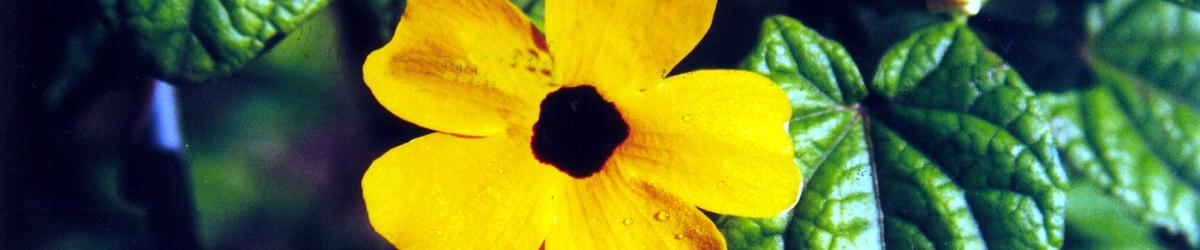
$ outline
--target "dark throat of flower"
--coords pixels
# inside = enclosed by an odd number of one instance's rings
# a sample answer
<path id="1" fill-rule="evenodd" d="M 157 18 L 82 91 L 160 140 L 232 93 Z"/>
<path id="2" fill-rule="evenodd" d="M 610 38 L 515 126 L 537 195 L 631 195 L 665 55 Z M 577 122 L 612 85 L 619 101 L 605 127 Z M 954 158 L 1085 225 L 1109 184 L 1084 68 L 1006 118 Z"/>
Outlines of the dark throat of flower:
<path id="1" fill-rule="evenodd" d="M 599 171 L 614 151 L 628 136 L 629 128 L 614 105 L 601 97 L 593 86 L 584 86 L 563 88 L 549 94 L 541 103 L 541 112 L 538 120 L 533 127 L 532 148 L 535 157 L 540 161 L 554 166 L 563 172 L 575 178 L 586 178 Z"/>

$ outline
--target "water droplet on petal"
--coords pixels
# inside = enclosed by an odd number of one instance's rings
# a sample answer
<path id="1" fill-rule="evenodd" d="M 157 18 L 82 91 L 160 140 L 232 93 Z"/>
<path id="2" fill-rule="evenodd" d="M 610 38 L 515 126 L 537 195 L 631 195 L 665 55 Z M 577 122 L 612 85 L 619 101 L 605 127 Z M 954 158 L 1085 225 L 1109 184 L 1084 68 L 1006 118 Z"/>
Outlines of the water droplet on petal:
<path id="1" fill-rule="evenodd" d="M 674 235 L 674 238 L 678 240 L 678 239 L 682 239 L 686 236 L 682 233 L 681 233 Z"/>
<path id="2" fill-rule="evenodd" d="M 719 181 L 717 184 L 717 185 L 719 188 L 723 188 L 727 185 L 725 181 Z"/>
<path id="3" fill-rule="evenodd" d="M 628 219 L 626 219 L 622 220 L 622 224 L 626 225 L 630 225 L 634 222 L 632 221 L 634 220 L 626 218 Z"/>
<path id="4" fill-rule="evenodd" d="M 669 220 L 670 216 L 668 212 L 664 211 L 658 211 L 654 216 L 656 220 L 661 221 L 665 221 Z"/>
<path id="5" fill-rule="evenodd" d="M 693 118 L 692 117 L 691 115 L 685 115 L 681 117 L 681 120 L 684 122 L 691 122 Z"/>

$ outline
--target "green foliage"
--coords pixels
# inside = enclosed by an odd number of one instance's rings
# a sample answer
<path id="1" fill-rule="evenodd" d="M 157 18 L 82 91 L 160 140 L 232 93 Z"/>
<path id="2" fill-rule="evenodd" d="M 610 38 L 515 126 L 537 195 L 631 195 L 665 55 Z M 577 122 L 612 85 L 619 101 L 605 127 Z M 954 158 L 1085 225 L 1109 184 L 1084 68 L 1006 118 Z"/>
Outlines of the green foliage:
<path id="1" fill-rule="evenodd" d="M 119 25 L 128 30 L 137 52 L 154 64 L 155 76 L 177 83 L 199 83 L 230 74 L 261 54 L 280 40 L 282 36 L 295 29 L 298 24 L 326 5 L 328 0 L 284 0 L 262 1 L 224 0 L 125 0 L 114 5 Z"/>
<path id="2" fill-rule="evenodd" d="M 735 53 L 751 52 L 738 66 L 770 77 L 788 94 L 794 113 L 788 126 L 805 186 L 797 206 L 771 219 L 713 215 L 731 249 L 1054 249 L 1059 248 L 1112 249 L 1200 248 L 1200 0 L 993 0 L 974 18 L 928 14 L 922 1 L 783 1 L 719 6 L 714 27 L 732 19 L 722 12 L 740 6 L 800 6 L 820 11 L 801 12 L 809 26 L 785 16 L 772 16 L 762 23 L 758 44 Z M 320 50 L 337 50 L 341 28 L 372 41 L 358 49 L 369 50 L 390 39 L 403 12 L 406 0 L 347 0 L 349 10 L 337 19 L 362 27 L 336 27 L 333 16 L 323 16 L 319 32 L 280 47 L 285 51 L 306 51 L 269 57 L 264 63 L 303 73 L 271 73 L 271 66 L 250 66 L 247 82 L 280 79 L 287 82 L 236 98 L 239 108 L 212 108 L 226 115 L 191 116 L 195 149 L 191 149 L 201 230 L 207 242 L 217 241 L 241 219 L 269 214 L 298 221 L 307 214 L 303 194 L 279 188 L 260 193 L 268 185 L 303 187 L 302 183 L 266 181 L 266 171 L 241 164 L 274 157 L 237 148 L 250 139 L 264 145 L 292 145 L 293 134 L 321 134 L 314 124 L 287 121 L 346 111 L 321 109 L 311 94 L 332 92 L 334 85 L 294 85 L 356 81 L 358 72 L 337 67 L 357 67 L 361 59 L 322 55 Z M 65 93 L 116 78 L 153 77 L 187 85 L 213 81 L 238 71 L 265 53 L 330 3 L 326 0 L 97 0 L 84 3 L 93 13 L 67 32 L 63 59 L 45 91 L 52 105 L 74 98 Z M 544 27 L 544 0 L 511 0 L 538 28 Z M 216 129 L 204 127 L 208 120 L 239 120 Z M 93 241 L 85 237 L 62 244 L 86 246 Z M 193 100 L 192 107 L 211 105 L 209 100 Z M 283 205 L 267 205 L 264 200 L 284 200 Z M 284 94 L 304 100 L 282 99 Z"/>
<path id="3" fill-rule="evenodd" d="M 1066 215 L 1067 227 L 1065 248 L 1074 249 L 1165 249 L 1165 246 L 1156 241 L 1154 228 L 1150 225 L 1141 223 L 1131 211 L 1112 196 L 1106 194 L 1099 188 L 1086 181 L 1073 181 L 1072 187 L 1068 192 L 1068 207 Z"/>
<path id="4" fill-rule="evenodd" d="M 1200 247 L 1200 199 L 1197 192 L 1200 185 L 1200 104 L 1200 30 L 1200 16 L 1193 2 L 1180 5 L 1158 0 L 1142 1 L 1111 0 L 1089 6 L 1087 16 L 1087 62 L 1096 77 L 1094 83 L 1086 87 L 1041 94 L 1041 98 L 1053 109 L 1053 124 L 1060 148 L 1068 165 L 1079 177 L 1077 182 L 1092 188 L 1120 207 L 1117 211 L 1127 212 L 1131 220 L 1162 231 L 1161 238 L 1182 240 L 1176 244 Z M 1093 235 L 1109 235 L 1123 232 L 1125 228 L 1100 225 L 1082 231 L 1082 237 Z M 1071 223 L 1093 226 L 1095 221 L 1078 215 L 1080 221 Z M 1139 239 L 1154 244 L 1156 238 Z"/>
<path id="5" fill-rule="evenodd" d="M 1172 232 L 1184 234 L 1188 241 L 1194 242 L 1200 235 L 1196 213 L 1199 200 L 1195 189 L 1182 180 L 1168 167 L 1166 162 L 1151 151 L 1151 147 L 1162 143 L 1143 139 L 1134 128 L 1134 122 L 1125 112 L 1115 92 L 1121 90 L 1103 85 L 1080 91 L 1051 94 L 1042 94 L 1042 99 L 1052 108 L 1054 129 L 1059 137 L 1059 144 L 1069 165 L 1089 185 L 1093 185 L 1130 209 L 1146 222 L 1166 229 Z M 1180 112 L 1194 116 L 1195 112 Z"/>
<path id="6" fill-rule="evenodd" d="M 1183 8 L 1178 5 L 1159 0 L 1111 0 L 1090 7 L 1087 16 L 1088 31 L 1090 35 L 1087 48 L 1089 59 L 1096 62 L 1113 65 L 1115 69 L 1162 89 L 1178 99 L 1195 107 L 1200 107 L 1200 74 L 1200 12 L 1194 9 Z M 1188 168 L 1200 168 L 1200 159 L 1193 159 Z"/>
<path id="7" fill-rule="evenodd" d="M 1171 1 L 1188 8 L 1190 8 L 1194 10 L 1200 10 L 1200 1 L 1192 0 L 1171 0 Z"/>
<path id="8" fill-rule="evenodd" d="M 726 217 L 717 220 L 732 248 L 769 240 L 761 238 L 786 238 L 782 245 L 792 249 L 880 246 L 881 241 L 877 196 L 865 138 L 864 115 L 856 104 L 866 95 L 866 88 L 856 66 L 841 45 L 820 36 L 810 29 L 787 17 L 775 16 L 764 22 L 760 43 L 743 63 L 742 67 L 765 75 L 781 85 L 789 97 L 794 111 L 789 128 L 806 187 L 797 206 L 789 213 L 775 219 L 790 219 L 785 232 L 750 228 L 740 225 L 757 221 L 753 219 Z"/>
<path id="9" fill-rule="evenodd" d="M 113 80 L 96 78 L 115 77 L 117 81 L 127 81 L 132 78 L 153 77 L 177 84 L 190 85 L 204 83 L 230 75 L 263 54 L 315 13 L 328 5 L 329 0 L 280 0 L 258 1 L 236 0 L 96 0 L 92 2 L 74 3 L 79 8 L 94 8 L 99 10 L 73 28 L 64 49 L 67 53 L 61 67 L 47 87 L 48 102 L 55 108 L 72 92 L 76 95 L 88 95 L 96 89 L 84 85 Z"/>
<path id="10" fill-rule="evenodd" d="M 1021 249 L 1062 247 L 1096 249 L 1159 248 L 1174 246 L 1200 247 L 1200 82 L 1200 14 L 1195 1 L 1111 0 L 1091 4 L 1079 22 L 1084 65 L 1092 71 L 1093 78 L 1045 76 L 1058 64 L 1070 75 L 1076 58 L 1035 57 L 1032 64 L 1051 69 L 1035 70 L 1051 90 L 1035 95 L 1013 68 L 985 47 L 961 17 L 916 31 L 883 53 L 866 98 L 859 95 L 850 98 L 839 92 L 859 93 L 857 73 L 843 49 L 796 22 L 777 17 L 767 20 L 761 40 L 743 67 L 771 77 L 787 92 L 797 115 L 790 125 L 806 183 L 800 203 L 789 214 L 774 219 L 788 219 L 787 231 L 777 232 L 738 225 L 757 225 L 770 220 L 723 217 L 718 219 L 734 250 L 763 239 L 782 239 L 775 249 L 888 248 Z M 829 155 L 820 159 L 856 156 L 869 153 L 871 181 L 861 181 L 844 173 L 837 185 L 816 177 L 824 171 L 861 168 L 854 164 L 811 161 L 809 155 Z M 862 208 L 845 209 L 847 193 L 878 198 L 857 205 L 877 206 L 879 212 Z M 1042 27 L 1026 29 L 1037 34 L 1051 34 L 1063 26 L 1045 21 L 1015 22 Z M 881 233 L 876 242 L 860 241 L 863 231 Z M 863 142 L 871 147 L 845 151 L 847 142 Z M 1062 47 L 1058 38 L 1033 46 Z M 862 193 L 850 182 L 877 186 Z M 853 228 L 848 218 L 869 222 Z M 1070 186 L 1065 168 L 1075 180 Z"/>
<path id="11" fill-rule="evenodd" d="M 1060 248 L 1063 240 L 1066 178 L 1053 143 L 1044 109 L 1016 72 L 986 48 L 962 22 L 946 22 L 920 30 L 887 51 L 879 65 L 869 96 L 853 61 L 840 45 L 824 38 L 786 16 L 767 19 L 760 42 L 742 67 L 766 75 L 779 83 L 792 101 L 794 113 L 790 128 L 806 185 L 798 205 L 790 213 L 789 226 L 782 234 L 743 225 L 759 220 L 725 217 L 717 219 L 734 247 L 751 244 L 782 236 L 784 249 L 901 247 L 973 249 L 985 247 L 1000 249 Z"/>
<path id="12" fill-rule="evenodd" d="M 330 150 L 321 145 L 327 143 L 340 143 L 345 147 L 361 148 L 361 142 L 345 132 L 346 127 L 353 127 L 347 98 L 336 97 L 356 75 L 340 74 L 338 65 L 357 59 L 342 53 L 327 53 L 338 48 L 341 32 L 333 12 L 320 12 L 307 21 L 304 28 L 296 30 L 267 54 L 245 66 L 240 73 L 205 91 L 180 92 L 180 109 L 195 111 L 182 118 L 190 167 L 190 176 L 198 215 L 196 225 L 205 247 L 215 249 L 247 247 L 239 239 L 248 221 L 252 221 L 254 230 L 279 233 L 303 227 L 318 230 L 304 247 L 325 249 L 333 246 L 356 249 L 368 248 L 372 238 L 347 239 L 356 224 L 322 222 L 315 213 L 332 213 L 334 204 L 319 197 L 325 192 L 352 192 L 331 190 L 345 187 L 337 182 L 315 186 L 311 182 L 312 178 L 325 178 L 332 164 L 328 158 L 310 152 Z M 287 160 L 291 154 L 305 155 L 303 160 Z"/>
<path id="13" fill-rule="evenodd" d="M 718 216 L 714 221 L 727 240 L 727 246 L 732 249 L 753 249 L 758 250 L 781 249 L 785 246 L 784 235 L 787 229 L 791 215 L 790 213 L 784 213 L 778 216 L 770 218 L 743 218 L 732 216 Z"/>

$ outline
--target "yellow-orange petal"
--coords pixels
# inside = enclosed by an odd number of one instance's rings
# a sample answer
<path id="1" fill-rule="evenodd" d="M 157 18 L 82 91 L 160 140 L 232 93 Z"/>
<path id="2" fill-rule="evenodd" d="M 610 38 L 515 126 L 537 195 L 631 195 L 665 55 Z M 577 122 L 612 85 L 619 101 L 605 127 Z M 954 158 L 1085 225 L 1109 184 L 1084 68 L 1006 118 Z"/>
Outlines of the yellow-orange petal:
<path id="1" fill-rule="evenodd" d="M 625 179 L 613 172 L 603 170 L 588 178 L 570 181 L 563 194 L 562 202 L 558 211 L 558 221 L 546 239 L 545 248 L 554 250 L 565 249 L 725 249 L 724 239 L 711 221 L 695 207 L 653 186 Z"/>
<path id="2" fill-rule="evenodd" d="M 567 85 L 592 84 L 602 93 L 635 89 L 660 80 L 693 49 L 709 29 L 716 4 L 716 0 L 674 0 L 654 1 L 632 0 L 555 0 L 545 2 L 545 26 L 549 48 L 555 58 L 555 78 Z"/>
<path id="3" fill-rule="evenodd" d="M 370 54 L 363 66 L 364 78 L 377 100 L 391 112 L 408 121 L 433 130 L 463 135 L 483 136 L 503 132 L 510 124 L 531 125 L 537 118 L 541 97 L 558 87 L 551 77 L 550 68 L 552 64 L 541 35 L 518 9 L 506 0 L 413 0 L 408 2 L 392 40 L 386 45 Z"/>
<path id="4" fill-rule="evenodd" d="M 756 217 L 773 216 L 790 207 L 797 201 L 801 183 L 800 173 L 793 160 L 793 150 L 785 128 L 792 111 L 784 93 L 767 78 L 751 72 L 732 70 L 700 70 L 668 78 L 661 84 L 644 92 L 614 102 L 630 127 L 629 137 L 615 151 L 606 168 L 616 168 L 622 175 L 658 185 L 675 194 L 687 202 L 717 213 Z"/>
<path id="5" fill-rule="evenodd" d="M 502 135 L 480 138 L 470 138 L 441 133 L 434 133 L 416 139 L 387 152 L 371 165 L 362 180 L 363 195 L 371 225 L 386 239 L 400 249 L 534 249 L 540 245 L 553 224 L 553 211 L 566 178 L 553 167 L 540 164 L 532 157 L 527 139 L 513 138 Z"/>

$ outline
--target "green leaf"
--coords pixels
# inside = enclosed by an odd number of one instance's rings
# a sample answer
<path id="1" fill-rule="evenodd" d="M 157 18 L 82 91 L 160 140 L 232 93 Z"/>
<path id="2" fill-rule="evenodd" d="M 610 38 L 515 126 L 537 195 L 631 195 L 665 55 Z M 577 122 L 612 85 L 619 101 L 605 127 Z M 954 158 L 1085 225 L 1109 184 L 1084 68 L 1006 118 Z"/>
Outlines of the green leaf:
<path id="1" fill-rule="evenodd" d="M 1135 84 L 1119 77 L 1107 76 L 1102 72 L 1099 79 L 1104 83 L 1079 93 L 1045 94 L 1044 99 L 1054 107 L 1055 129 L 1061 137 L 1062 148 L 1071 166 L 1090 180 L 1140 215 L 1142 219 L 1173 233 L 1182 233 L 1190 244 L 1197 245 L 1200 241 L 1200 218 L 1196 218 L 1200 199 L 1194 185 L 1187 185 L 1186 176 L 1172 170 L 1168 159 L 1151 151 L 1158 145 L 1167 145 L 1159 148 L 1173 148 L 1170 144 L 1179 145 L 1182 141 L 1159 141 L 1141 133 L 1144 129 L 1129 129 L 1146 125 L 1143 120 L 1153 113 L 1165 114 L 1176 120 L 1147 120 L 1153 123 L 1192 133 L 1200 132 L 1200 115 L 1191 109 L 1177 105 L 1169 105 L 1164 94 L 1157 90 L 1145 88 L 1134 90 Z M 1133 103 L 1146 108 L 1159 107 L 1158 111 L 1132 109 Z M 1130 97 L 1141 95 L 1147 99 L 1137 102 L 1129 102 Z M 1150 130 L 1162 132 L 1154 126 Z M 1185 156 L 1195 157 L 1194 153 Z"/>
<path id="2" fill-rule="evenodd" d="M 65 4 L 60 8 L 95 10 L 77 17 L 67 18 L 65 44 L 62 49 L 65 53 L 53 75 L 44 85 L 47 105 L 55 112 L 68 116 L 86 108 L 79 106 L 91 104 L 97 93 L 107 92 L 115 86 L 111 82 L 139 82 L 146 77 L 160 78 L 176 84 L 192 84 L 206 82 L 232 73 L 262 54 L 298 27 L 301 22 L 328 4 L 328 0 L 267 0 L 261 1 L 227 0 L 93 0 Z"/>
<path id="3" fill-rule="evenodd" d="M 1071 188 L 1068 192 L 1068 208 L 1066 214 L 1067 223 L 1065 248 L 1076 249 L 1167 249 L 1155 240 L 1153 228 L 1140 222 L 1124 205 L 1088 181 L 1077 181 L 1073 178 Z"/>
<path id="4" fill-rule="evenodd" d="M 783 236 L 791 218 L 791 213 L 784 213 L 778 216 L 769 218 L 745 218 L 733 216 L 718 215 L 714 220 L 714 222 L 723 234 L 730 249 L 751 249 L 758 250 L 781 249 L 785 246 Z"/>
<path id="5" fill-rule="evenodd" d="M 1188 184 L 1194 173 L 1173 164 L 1172 157 L 1188 159 L 1197 157 L 1195 152 L 1178 155 L 1165 155 L 1157 150 L 1187 149 L 1199 141 L 1200 114 L 1181 103 L 1173 101 L 1163 92 L 1098 64 L 1094 66 L 1101 84 L 1088 89 L 1068 92 L 1043 94 L 1041 98 L 1053 109 L 1053 124 L 1068 165 L 1087 180 L 1136 214 L 1141 221 L 1164 229 L 1170 234 L 1180 234 L 1193 246 L 1200 246 L 1200 220 L 1197 216 L 1200 200 L 1194 183 Z"/>
<path id="6" fill-rule="evenodd" d="M 1167 91 L 1175 98 L 1183 101 L 1194 107 L 1200 108 L 1200 12 L 1161 0 L 1111 0 L 1103 3 L 1090 6 L 1087 16 L 1088 29 L 1091 36 L 1087 50 L 1091 60 L 1113 65 L 1116 69 L 1126 72 L 1132 77 L 1139 78 Z M 1197 1 L 1187 1 L 1196 6 Z"/>
<path id="7" fill-rule="evenodd" d="M 926 156 L 890 129 L 881 125 L 873 125 L 872 130 L 873 150 L 880 168 L 880 189 L 883 194 L 883 206 L 886 216 L 886 241 L 889 246 L 925 249 L 937 248 L 974 249 L 985 247 L 985 243 L 978 224 L 972 216 L 964 190 L 956 185 L 950 177 Z"/>
<path id="8" fill-rule="evenodd" d="M 1054 248 L 1062 245 L 1063 217 L 1067 177 L 1061 166 L 1044 110 L 1020 77 L 994 53 L 986 49 L 976 36 L 960 22 L 952 22 L 933 26 L 917 32 L 888 51 L 881 62 L 872 85 L 872 92 L 880 94 L 886 99 L 871 107 L 875 157 L 880 174 L 881 194 L 886 219 L 905 219 L 921 228 L 927 237 L 940 246 L 972 246 L 969 241 L 943 240 L 947 231 L 968 235 L 959 225 L 976 224 L 988 247 L 1001 249 Z M 965 199 L 976 223 L 955 219 L 959 197 Z M 957 225 L 927 222 L 938 218 Z M 908 198 L 920 198 L 929 204 L 917 204 Z M 962 189 L 963 195 L 956 195 L 950 185 Z M 914 150 L 903 157 L 890 156 Z M 896 209 L 889 208 L 889 203 L 903 206 Z M 902 186 L 906 179 L 914 188 Z M 899 140 L 906 143 L 884 143 Z M 949 181 L 940 181 L 943 174 Z"/>
<path id="9" fill-rule="evenodd" d="M 962 22 L 941 23 L 917 32 L 888 51 L 879 65 L 869 96 L 857 69 L 841 45 L 824 38 L 794 20 L 782 16 L 767 19 L 759 44 L 742 67 L 765 75 L 779 83 L 793 103 L 794 114 L 790 126 L 798 162 L 806 182 L 799 204 L 788 213 L 772 219 L 717 218 L 733 249 L 883 248 L 885 242 L 890 247 L 975 249 L 985 247 L 1000 249 L 1058 248 L 1062 243 L 1066 180 L 1043 107 L 1017 74 L 984 46 Z M 760 228 L 776 228 L 780 219 L 789 221 L 784 233 Z"/>
<path id="10" fill-rule="evenodd" d="M 1200 105 L 1200 13 L 1158 0 L 1138 1 L 1120 1 L 1107 1 L 1104 5 L 1093 6 L 1090 16 L 1096 21 L 1089 22 L 1094 33 L 1089 43 L 1090 63 L 1103 80 L 1125 83 L 1123 99 L 1134 118 L 1139 132 L 1151 141 L 1171 143 L 1153 143 L 1150 148 L 1173 168 L 1181 173 L 1190 184 L 1200 187 L 1200 132 L 1196 120 L 1174 114 L 1190 105 L 1193 113 Z M 1145 88 L 1157 88 L 1163 95 L 1146 96 L 1135 94 Z M 1186 106 L 1172 105 L 1176 103 Z"/>
<path id="11" fill-rule="evenodd" d="M 1114 84 L 1104 84 L 1080 91 L 1041 94 L 1041 98 L 1053 111 L 1053 125 L 1058 136 L 1060 147 L 1069 166 L 1086 181 L 1080 188 L 1096 188 L 1124 207 L 1117 210 L 1128 208 L 1142 222 L 1163 228 L 1172 233 L 1182 233 L 1193 245 L 1200 236 L 1200 226 L 1196 216 L 1198 201 L 1197 191 L 1177 177 L 1169 167 L 1150 150 L 1150 145 L 1158 142 L 1146 140 L 1135 130 L 1128 129 L 1135 123 L 1123 108 Z"/>
<path id="12" fill-rule="evenodd" d="M 1090 35 L 1086 46 L 1087 61 L 1096 77 L 1097 82 L 1088 88 L 1041 94 L 1040 99 L 1049 105 L 1053 113 L 1053 123 L 1059 146 L 1070 169 L 1079 176 L 1081 188 L 1094 188 L 1119 208 L 1110 208 L 1132 218 L 1142 227 L 1150 226 L 1159 229 L 1179 244 L 1184 242 L 1194 248 L 1200 247 L 1200 142 L 1200 50 L 1200 13 L 1180 5 L 1158 0 L 1109 0 L 1089 6 L 1086 23 Z M 1067 218 L 1069 224 L 1091 225 L 1090 217 L 1075 216 Z M 1103 229 L 1070 229 L 1085 235 L 1104 235 Z"/>
<path id="13" fill-rule="evenodd" d="M 723 229 L 732 249 L 761 249 L 777 242 L 782 237 L 787 237 L 786 247 L 790 249 L 833 248 L 881 248 L 878 208 L 865 137 L 862 114 L 855 103 L 865 97 L 866 89 L 856 66 L 842 46 L 822 37 L 793 19 L 775 15 L 764 22 L 760 43 L 742 65 L 743 68 L 763 74 L 780 84 L 789 97 L 794 111 L 789 127 L 805 186 L 804 193 L 794 210 L 773 219 L 765 220 L 725 217 L 718 220 L 718 226 Z M 761 230 L 740 225 L 787 220 L 787 235 L 783 231 Z"/>
<path id="14" fill-rule="evenodd" d="M 1173 2 L 1185 7 L 1190 8 L 1194 10 L 1200 10 L 1200 1 L 1194 0 L 1170 0 Z"/>
<path id="15" fill-rule="evenodd" d="M 301 22 L 326 5 L 329 0 L 281 0 L 259 1 L 231 0 L 124 0 L 115 5 L 120 24 L 129 34 L 134 47 L 141 57 L 146 58 L 156 72 L 155 76 L 176 83 L 199 83 L 230 74 L 261 54 L 282 39 L 284 35 L 298 27 Z"/>

